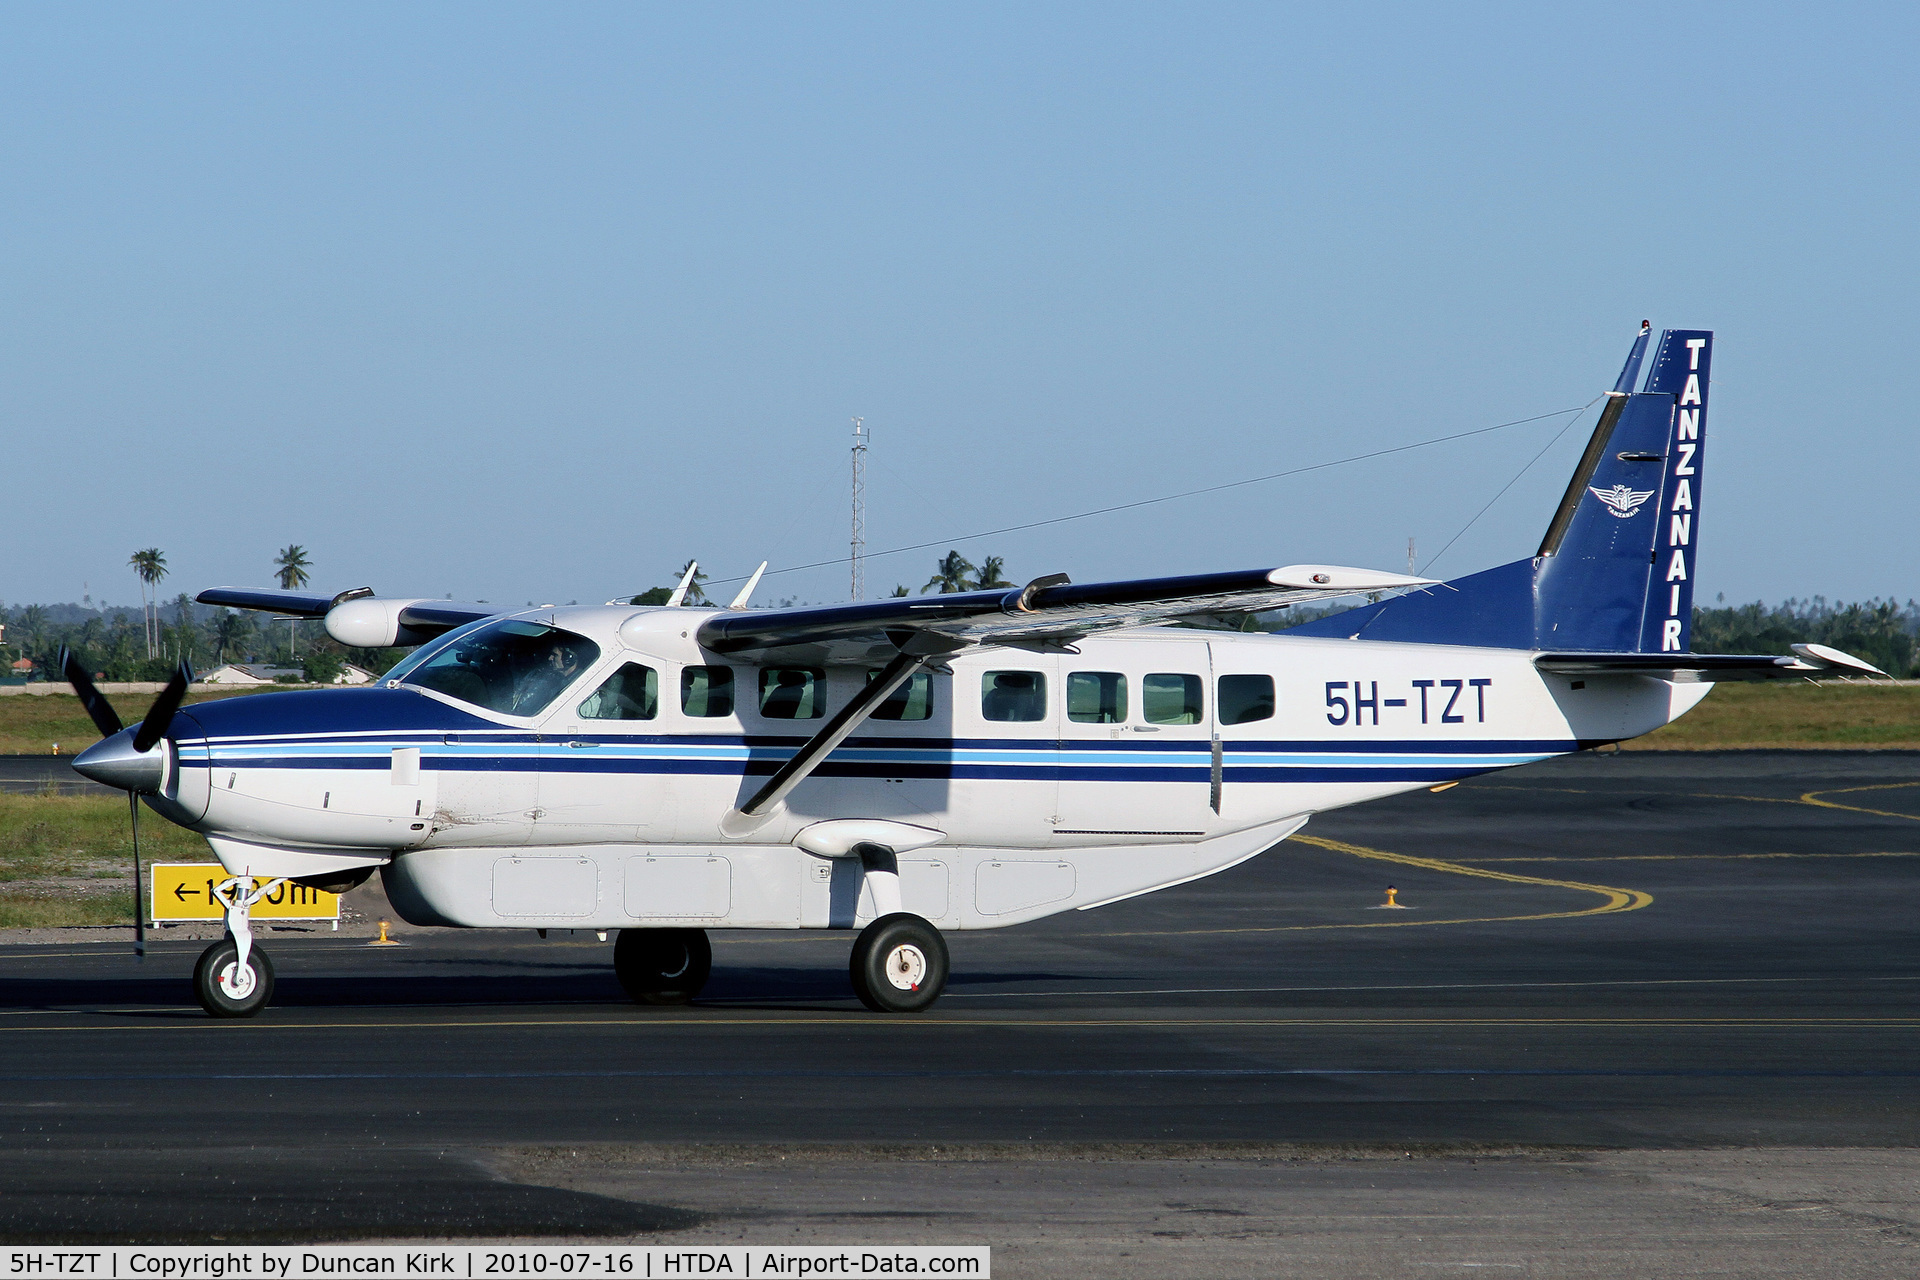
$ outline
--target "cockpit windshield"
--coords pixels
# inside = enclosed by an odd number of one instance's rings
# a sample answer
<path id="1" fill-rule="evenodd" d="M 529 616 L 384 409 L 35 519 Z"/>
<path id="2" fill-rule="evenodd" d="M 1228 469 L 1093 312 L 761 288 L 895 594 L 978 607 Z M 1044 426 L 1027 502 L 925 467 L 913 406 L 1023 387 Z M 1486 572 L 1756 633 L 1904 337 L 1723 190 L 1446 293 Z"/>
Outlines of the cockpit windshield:
<path id="1" fill-rule="evenodd" d="M 517 716 L 531 716 L 539 713 L 600 658 L 599 646 L 583 636 L 533 621 L 502 619 L 457 632 L 429 653 L 388 675 L 401 683 L 435 691 L 494 712 Z"/>

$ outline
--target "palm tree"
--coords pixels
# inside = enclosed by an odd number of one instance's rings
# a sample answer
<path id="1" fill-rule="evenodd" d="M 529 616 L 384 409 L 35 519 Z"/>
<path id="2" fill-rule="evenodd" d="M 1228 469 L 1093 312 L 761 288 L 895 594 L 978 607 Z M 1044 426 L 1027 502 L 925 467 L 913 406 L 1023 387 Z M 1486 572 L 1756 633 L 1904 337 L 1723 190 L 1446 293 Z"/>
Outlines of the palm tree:
<path id="1" fill-rule="evenodd" d="M 936 565 L 936 572 L 921 589 L 922 594 L 937 588 L 940 594 L 961 592 L 971 589 L 972 583 L 968 575 L 972 573 L 975 567 L 961 556 L 957 550 L 950 550 Z"/>
<path id="2" fill-rule="evenodd" d="M 141 593 L 147 657 L 154 657 L 157 644 L 158 619 L 155 604 L 149 604 L 149 593 L 167 573 L 166 559 L 158 547 L 136 551 L 127 563 L 134 568 L 142 583 Z M 157 592 L 153 597 L 157 605 Z"/>
<path id="3" fill-rule="evenodd" d="M 1016 585 L 1002 577 L 1004 562 L 1001 556 L 986 556 L 983 561 L 973 587 L 979 589 L 1002 588 L 1011 587 Z"/>
<path id="4" fill-rule="evenodd" d="M 683 601 L 684 605 L 695 606 L 711 604 L 701 585 L 708 576 L 705 572 L 695 571 Z M 697 562 L 690 559 L 677 573 L 676 580 L 686 577 L 689 570 L 694 568 Z"/>
<path id="5" fill-rule="evenodd" d="M 240 645 L 253 631 L 252 621 L 248 616 L 223 608 L 213 621 L 213 637 L 218 650 L 219 661 L 226 662 L 230 651 L 237 652 Z"/>
<path id="6" fill-rule="evenodd" d="M 183 591 L 173 601 L 175 624 L 167 630 L 171 633 L 177 658 L 192 662 L 197 651 L 201 637 L 193 619 L 193 601 Z"/>
<path id="7" fill-rule="evenodd" d="M 309 577 L 306 571 L 311 564 L 300 544 L 294 544 L 282 550 L 274 562 L 277 567 L 277 575 L 282 589 L 290 591 L 307 585 Z M 289 629 L 290 657 L 297 654 L 297 620 L 289 617 Z"/>
<path id="8" fill-rule="evenodd" d="M 294 544 L 282 550 L 274 562 L 277 567 L 277 575 L 281 589 L 290 591 L 306 586 L 309 581 L 307 570 L 311 565 L 302 545 Z"/>
<path id="9" fill-rule="evenodd" d="M 43 638 L 48 622 L 47 610 L 41 605 L 30 605 L 23 610 L 18 621 L 18 627 L 24 638 L 24 643 L 28 645 L 38 645 Z"/>

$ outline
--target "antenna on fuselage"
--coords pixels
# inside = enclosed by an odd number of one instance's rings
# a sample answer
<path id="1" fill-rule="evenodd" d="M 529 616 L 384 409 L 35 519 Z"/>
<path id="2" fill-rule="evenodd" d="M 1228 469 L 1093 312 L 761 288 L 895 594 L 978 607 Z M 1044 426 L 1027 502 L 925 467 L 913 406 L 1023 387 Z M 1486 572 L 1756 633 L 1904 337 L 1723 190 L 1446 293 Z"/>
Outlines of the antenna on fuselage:
<path id="1" fill-rule="evenodd" d="M 678 607 L 683 605 L 685 598 L 698 570 L 697 561 L 690 561 L 684 576 L 666 602 L 666 607 Z"/>
<path id="2" fill-rule="evenodd" d="M 853 441 L 851 459 L 851 519 L 850 558 L 851 600 L 858 603 L 865 597 L 864 579 L 864 460 L 871 434 L 864 429 L 862 416 L 851 418 L 853 425 Z"/>
<path id="3" fill-rule="evenodd" d="M 763 560 L 743 588 L 731 603 L 727 606 L 729 610 L 741 610 L 745 609 L 751 596 L 767 567 L 769 562 Z"/>

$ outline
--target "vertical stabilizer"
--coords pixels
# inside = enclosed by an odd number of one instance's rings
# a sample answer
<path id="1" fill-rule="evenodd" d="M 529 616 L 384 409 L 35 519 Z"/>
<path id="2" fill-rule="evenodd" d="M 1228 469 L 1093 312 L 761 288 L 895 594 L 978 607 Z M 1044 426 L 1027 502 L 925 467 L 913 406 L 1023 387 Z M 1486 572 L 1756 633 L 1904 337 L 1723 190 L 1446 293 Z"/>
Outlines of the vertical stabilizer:
<path id="1" fill-rule="evenodd" d="M 1712 345 L 1711 331 L 1667 331 L 1648 379 L 1647 394 L 1672 395 L 1675 404 L 1673 429 L 1668 444 L 1658 528 L 1655 539 L 1653 587 L 1639 649 L 1645 652 L 1689 651 L 1696 546 L 1699 533 L 1699 511 Z"/>

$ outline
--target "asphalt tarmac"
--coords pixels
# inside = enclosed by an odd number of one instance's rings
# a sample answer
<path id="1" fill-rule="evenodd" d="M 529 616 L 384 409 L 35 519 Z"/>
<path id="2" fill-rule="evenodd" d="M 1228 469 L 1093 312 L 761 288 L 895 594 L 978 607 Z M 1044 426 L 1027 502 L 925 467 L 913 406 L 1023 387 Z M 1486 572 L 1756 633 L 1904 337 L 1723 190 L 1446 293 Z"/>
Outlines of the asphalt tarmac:
<path id="1" fill-rule="evenodd" d="M 61 794 L 115 795 L 115 790 L 92 781 L 74 772 L 71 767 L 72 755 L 44 756 L 0 756 L 0 792 L 15 793 L 55 792 Z"/>
<path id="2" fill-rule="evenodd" d="M 720 1222 L 740 1208 L 665 1183 L 590 1177 L 553 1151 L 628 1152 L 690 1168 L 747 1151 L 952 1153 L 974 1162 L 1048 1151 L 1064 1158 L 1290 1159 L 1304 1151 L 1524 1160 L 1603 1150 L 1915 1147 L 1920 1135 L 1920 754 L 1820 752 L 1585 755 L 1319 817 L 1296 839 L 1223 875 L 1140 899 L 999 932 L 952 936 L 953 984 L 928 1015 L 884 1018 L 861 1010 L 846 983 L 846 935 L 715 934 L 715 979 L 694 1008 L 646 1009 L 623 1002 L 609 970 L 611 943 L 505 933 L 401 932 L 404 948 L 315 934 L 266 938 L 280 977 L 275 1007 L 251 1023 L 213 1022 L 192 1005 L 187 979 L 201 943 L 158 942 L 143 965 L 116 946 L 65 943 L 0 949 L 0 1236 L 15 1238 L 203 1238 L 217 1226 L 261 1240 L 388 1235 L 642 1234 Z"/>

